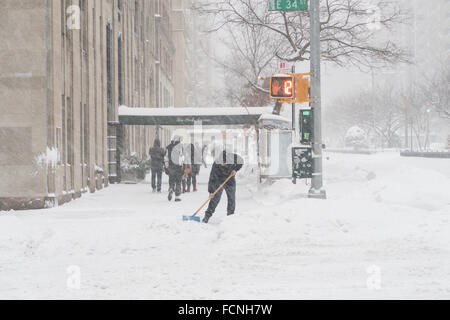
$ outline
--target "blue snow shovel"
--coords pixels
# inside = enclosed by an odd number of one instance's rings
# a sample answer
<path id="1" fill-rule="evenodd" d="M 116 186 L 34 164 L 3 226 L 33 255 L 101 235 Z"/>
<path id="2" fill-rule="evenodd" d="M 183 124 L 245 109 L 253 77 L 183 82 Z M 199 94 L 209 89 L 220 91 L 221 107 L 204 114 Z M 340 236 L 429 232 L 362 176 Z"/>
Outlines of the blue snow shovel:
<path id="1" fill-rule="evenodd" d="M 190 221 L 201 222 L 200 217 L 197 216 L 199 212 L 203 209 L 210 200 L 215 197 L 215 196 L 225 185 L 225 184 L 235 175 L 231 174 L 230 175 L 218 189 L 213 193 L 211 197 L 209 197 L 207 201 L 191 216 L 183 216 L 183 221 Z"/>

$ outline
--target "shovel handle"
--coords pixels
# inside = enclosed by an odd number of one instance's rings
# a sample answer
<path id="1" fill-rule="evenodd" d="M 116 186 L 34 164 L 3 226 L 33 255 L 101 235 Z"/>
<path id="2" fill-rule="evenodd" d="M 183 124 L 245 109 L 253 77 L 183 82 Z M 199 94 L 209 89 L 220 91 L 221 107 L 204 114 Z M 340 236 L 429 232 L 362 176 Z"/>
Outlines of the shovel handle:
<path id="1" fill-rule="evenodd" d="M 225 185 L 225 184 L 235 175 L 231 174 L 230 175 L 221 185 L 213 194 L 214 197 Z M 193 216 L 193 217 L 197 215 L 211 199 L 212 198 L 208 198 L 208 200 L 197 210 Z"/>

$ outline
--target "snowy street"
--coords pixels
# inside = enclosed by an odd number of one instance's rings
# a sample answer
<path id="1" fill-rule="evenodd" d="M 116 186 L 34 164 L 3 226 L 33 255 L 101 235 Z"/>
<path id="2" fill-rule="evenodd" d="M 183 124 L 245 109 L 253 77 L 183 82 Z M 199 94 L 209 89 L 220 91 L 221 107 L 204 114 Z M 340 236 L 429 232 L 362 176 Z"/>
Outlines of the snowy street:
<path id="1" fill-rule="evenodd" d="M 323 298 L 327 299 L 450 298 L 450 162 L 444 159 L 402 158 L 396 153 L 384 153 L 370 156 L 327 153 L 325 160 L 325 184 L 329 199 L 325 201 L 307 199 L 302 196 L 309 189 L 302 181 L 295 185 L 288 180 L 257 187 L 243 169 L 238 176 L 237 214 L 226 218 L 226 194 L 209 225 L 183 222 L 182 215 L 192 214 L 208 197 L 206 187 L 209 169 L 202 168 L 198 193 L 183 194 L 181 203 L 168 203 L 165 183 L 162 194 L 152 194 L 149 184 L 127 185 L 113 185 L 99 192 L 50 210 L 0 213 L 0 299 L 228 299 L 294 299 Z M 74 266 L 80 268 L 80 289 L 68 286 Z"/>

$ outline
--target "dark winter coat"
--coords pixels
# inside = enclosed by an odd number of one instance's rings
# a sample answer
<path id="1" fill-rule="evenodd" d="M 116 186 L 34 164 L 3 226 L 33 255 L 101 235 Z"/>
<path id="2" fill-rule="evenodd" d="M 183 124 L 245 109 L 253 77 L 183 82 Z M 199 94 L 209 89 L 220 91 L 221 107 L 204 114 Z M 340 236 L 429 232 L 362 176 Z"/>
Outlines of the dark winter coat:
<path id="1" fill-rule="evenodd" d="M 200 167 L 202 162 L 202 157 L 201 150 L 193 144 L 192 143 L 187 145 L 184 151 L 184 158 L 185 168 L 190 168 L 191 170 L 192 175 L 198 175 L 200 171 Z"/>
<path id="2" fill-rule="evenodd" d="M 169 168 L 178 167 L 182 167 L 183 165 L 183 149 L 182 144 L 178 141 L 172 141 L 167 148 L 167 154 L 169 161 Z"/>
<path id="3" fill-rule="evenodd" d="M 164 165 L 165 150 L 161 147 L 160 141 L 157 138 L 154 143 L 154 145 L 149 151 L 149 152 L 151 159 L 151 168 L 154 169 L 163 169 Z"/>
<path id="4" fill-rule="evenodd" d="M 237 172 L 242 168 L 244 163 L 243 159 L 239 155 L 232 153 L 228 153 L 225 151 L 217 158 L 212 167 L 208 185 L 208 193 L 214 193 L 219 186 L 228 178 L 233 171 Z M 235 179 L 234 177 L 228 182 L 231 184 L 235 183 Z"/>

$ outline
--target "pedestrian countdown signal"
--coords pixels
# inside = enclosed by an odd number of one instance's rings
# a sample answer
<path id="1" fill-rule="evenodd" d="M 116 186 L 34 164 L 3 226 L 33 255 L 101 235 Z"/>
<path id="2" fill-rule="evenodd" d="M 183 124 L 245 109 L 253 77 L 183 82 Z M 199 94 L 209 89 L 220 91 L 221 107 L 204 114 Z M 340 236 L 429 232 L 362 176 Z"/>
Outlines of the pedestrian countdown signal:
<path id="1" fill-rule="evenodd" d="M 278 99 L 291 99 L 295 97 L 295 84 L 294 77 L 290 76 L 280 76 L 278 77 L 273 77 L 271 78 L 270 91 L 271 98 Z"/>
<path id="2" fill-rule="evenodd" d="M 310 73 L 289 73 L 287 74 L 281 74 L 271 77 L 270 86 L 270 98 L 276 100 L 281 103 L 301 103 L 310 102 L 310 80 L 306 77 L 310 77 Z"/>

